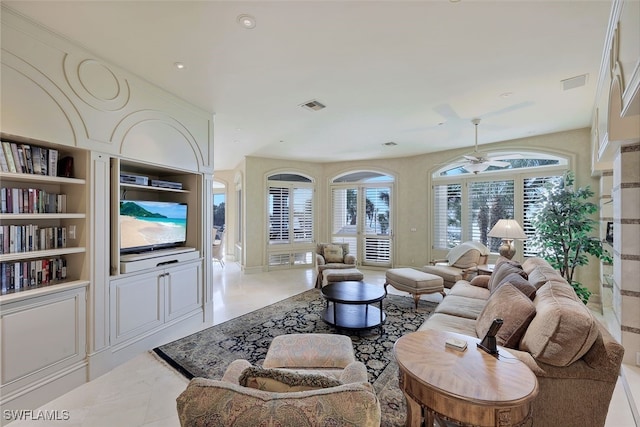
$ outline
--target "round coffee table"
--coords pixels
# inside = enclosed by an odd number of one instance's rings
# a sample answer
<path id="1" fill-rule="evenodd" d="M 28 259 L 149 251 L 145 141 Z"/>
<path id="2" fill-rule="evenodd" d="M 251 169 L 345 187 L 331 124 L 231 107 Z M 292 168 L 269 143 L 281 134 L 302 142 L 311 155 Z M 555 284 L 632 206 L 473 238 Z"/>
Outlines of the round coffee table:
<path id="1" fill-rule="evenodd" d="M 386 291 L 381 287 L 358 281 L 343 281 L 330 284 L 321 288 L 321 292 L 327 303 L 323 315 L 323 321 L 337 328 L 359 330 L 369 329 L 379 327 L 382 333 L 382 325 L 386 319 L 386 315 L 383 310 L 383 300 L 386 296 Z M 379 308 L 370 304 L 379 303 Z"/>
<path id="2" fill-rule="evenodd" d="M 434 426 L 434 419 L 454 422 L 459 425 L 488 426 L 513 426 L 520 425 L 531 417 L 531 404 L 538 392 L 537 378 L 524 363 L 500 346 L 497 358 L 476 347 L 479 339 L 459 334 L 432 330 L 424 330 L 407 334 L 398 339 L 394 346 L 394 355 L 399 365 L 399 383 L 407 402 L 407 426 L 421 426 L 423 417 L 426 426 Z M 467 350 L 459 351 L 445 347 L 447 338 L 461 339 L 467 342 Z"/>

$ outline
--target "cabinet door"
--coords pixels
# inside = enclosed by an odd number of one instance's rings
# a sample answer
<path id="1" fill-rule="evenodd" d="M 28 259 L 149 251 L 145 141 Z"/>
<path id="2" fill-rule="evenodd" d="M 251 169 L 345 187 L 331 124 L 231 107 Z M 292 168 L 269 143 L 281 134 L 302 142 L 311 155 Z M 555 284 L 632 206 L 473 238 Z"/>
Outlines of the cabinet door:
<path id="1" fill-rule="evenodd" d="M 202 309 L 202 264 L 199 260 L 197 263 L 192 263 L 182 266 L 167 269 L 164 276 L 166 289 L 166 321 L 171 321 L 193 311 Z"/>
<path id="2" fill-rule="evenodd" d="M 154 328 L 158 327 L 164 323 L 163 309 L 164 302 L 163 282 L 164 278 L 162 270 L 114 280 L 110 283 L 111 321 L 111 338 L 112 344 L 117 344 Z"/>
<path id="3" fill-rule="evenodd" d="M 2 305 L 0 320 L 1 352 L 1 372 L 2 394 L 7 396 L 11 391 L 38 381 L 42 381 L 61 370 L 83 362 L 86 357 L 86 287 L 78 288 L 22 300 Z"/>

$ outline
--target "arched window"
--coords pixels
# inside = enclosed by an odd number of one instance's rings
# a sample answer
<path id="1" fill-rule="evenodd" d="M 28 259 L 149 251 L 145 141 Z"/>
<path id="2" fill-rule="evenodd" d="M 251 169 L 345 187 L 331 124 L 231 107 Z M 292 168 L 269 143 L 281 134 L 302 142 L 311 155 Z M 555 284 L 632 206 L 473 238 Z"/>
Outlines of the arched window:
<path id="1" fill-rule="evenodd" d="M 454 162 L 438 169 L 432 174 L 433 188 L 432 216 L 433 220 L 432 244 L 434 249 L 445 251 L 465 241 L 471 240 L 480 242 L 489 247 L 492 253 L 497 253 L 501 239 L 488 237 L 488 233 L 499 219 L 516 219 L 522 226 L 527 235 L 532 236 L 534 231 L 531 225 L 531 220 L 536 211 L 538 203 L 538 189 L 543 187 L 546 183 L 560 178 L 569 165 L 569 159 L 554 154 L 535 152 L 518 152 L 520 158 L 500 160 L 510 164 L 503 168 L 490 167 L 478 173 L 468 172 L 460 162 Z M 525 256 L 535 256 L 539 252 L 528 239 L 521 243 L 515 242 L 523 247 L 517 251 Z"/>

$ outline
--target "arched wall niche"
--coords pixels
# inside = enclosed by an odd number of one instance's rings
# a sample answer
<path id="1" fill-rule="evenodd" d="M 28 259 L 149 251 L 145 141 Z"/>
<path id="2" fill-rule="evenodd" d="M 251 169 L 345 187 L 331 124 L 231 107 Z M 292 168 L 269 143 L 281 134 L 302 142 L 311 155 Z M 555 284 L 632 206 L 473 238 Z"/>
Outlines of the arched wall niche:
<path id="1" fill-rule="evenodd" d="M 71 101 L 48 77 L 25 61 L 10 53 L 3 51 L 2 56 L 2 93 L 2 131 L 7 134 L 27 137 L 32 139 L 73 146 L 77 146 L 79 138 L 87 138 L 87 131 L 79 113 Z"/>
<path id="2" fill-rule="evenodd" d="M 166 164 L 170 161 L 170 166 L 188 170 L 193 170 L 202 164 L 202 154 L 197 143 L 186 127 L 175 119 L 163 113 L 155 111 L 140 111 L 131 114 L 118 124 L 111 139 L 119 148 L 118 153 L 123 156 L 136 159 L 141 159 L 158 164 Z"/>

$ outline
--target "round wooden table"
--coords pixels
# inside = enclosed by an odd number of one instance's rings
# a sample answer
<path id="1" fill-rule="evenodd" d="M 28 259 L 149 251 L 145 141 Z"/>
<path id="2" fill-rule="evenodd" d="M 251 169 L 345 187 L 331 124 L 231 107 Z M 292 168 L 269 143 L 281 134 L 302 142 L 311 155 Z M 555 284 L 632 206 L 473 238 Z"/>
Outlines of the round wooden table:
<path id="1" fill-rule="evenodd" d="M 455 422 L 461 425 L 486 426 L 516 426 L 531 417 L 531 403 L 539 391 L 536 377 L 526 365 L 503 348 L 499 346 L 499 354 L 495 357 L 476 347 L 479 339 L 459 334 L 432 330 L 425 330 L 407 334 L 397 340 L 394 346 L 394 354 L 399 366 L 399 381 L 407 402 L 407 426 L 420 426 L 424 416 L 425 426 L 432 427 L 435 419 Z M 467 350 L 460 351 L 445 347 L 445 341 L 449 338 L 464 339 L 467 343 Z"/>
<path id="2" fill-rule="evenodd" d="M 327 302 L 323 315 L 323 321 L 338 328 L 359 330 L 379 327 L 381 332 L 386 316 L 383 310 L 382 302 L 386 295 L 386 291 L 381 287 L 358 281 L 342 281 L 329 284 L 321 288 L 321 293 Z M 379 302 L 379 308 L 372 305 Z"/>

